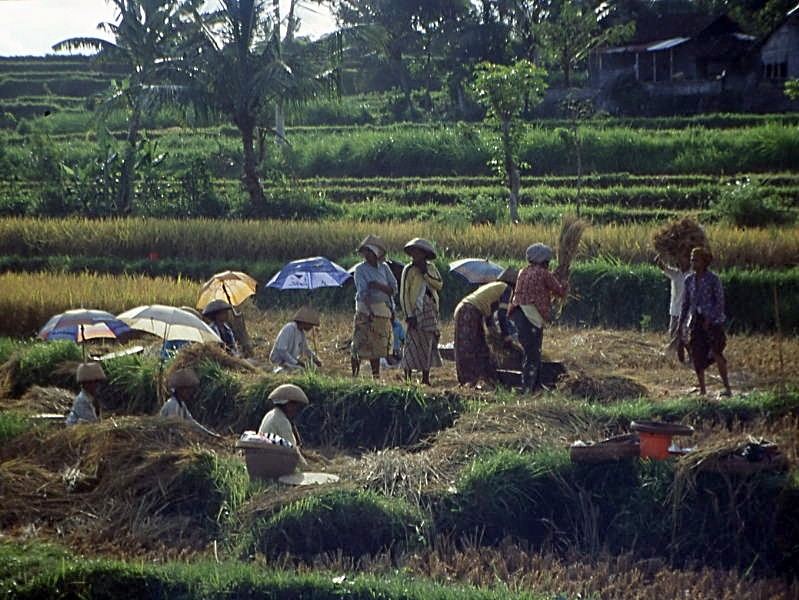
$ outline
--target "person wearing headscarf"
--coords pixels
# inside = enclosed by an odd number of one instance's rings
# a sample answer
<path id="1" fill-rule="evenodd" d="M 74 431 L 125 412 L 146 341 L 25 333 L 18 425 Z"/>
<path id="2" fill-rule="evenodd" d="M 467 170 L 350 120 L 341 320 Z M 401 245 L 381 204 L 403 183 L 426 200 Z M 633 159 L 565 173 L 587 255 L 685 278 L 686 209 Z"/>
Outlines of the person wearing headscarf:
<path id="1" fill-rule="evenodd" d="M 219 299 L 215 299 L 208 303 L 202 312 L 203 317 L 211 321 L 209 326 L 220 338 L 227 353 L 238 358 L 241 354 L 240 349 L 233 330 L 229 323 L 232 311 L 232 306 L 223 300 Z"/>
<path id="2" fill-rule="evenodd" d="M 159 416 L 165 418 L 173 418 L 185 421 L 194 429 L 200 432 L 216 437 L 221 437 L 198 422 L 192 415 L 188 407 L 195 400 L 200 381 L 193 369 L 189 368 L 174 370 L 167 379 L 167 385 L 170 391 L 170 396 L 160 409 Z"/>
<path id="3" fill-rule="evenodd" d="M 305 368 L 310 362 L 321 367 L 321 362 L 308 345 L 306 333 L 320 324 L 320 313 L 309 306 L 303 306 L 296 312 L 291 321 L 283 326 L 277 337 L 270 354 L 270 360 L 275 366 L 275 373 L 284 370 L 297 370 Z"/>
<path id="4" fill-rule="evenodd" d="M 421 371 L 423 384 L 430 385 L 429 371 L 433 367 L 438 367 L 442 365 L 438 347 L 440 333 L 438 317 L 439 313 L 439 293 L 443 286 L 443 280 L 434 264 L 430 261 L 437 257 L 431 241 L 415 237 L 404 246 L 404 250 L 411 257 L 412 262 L 406 265 L 402 273 L 400 287 L 400 301 L 402 310 L 406 316 L 407 332 L 401 365 L 405 372 L 406 379 L 409 381 L 413 370 Z"/>
<path id="5" fill-rule="evenodd" d="M 258 430 L 258 434 L 269 434 L 278 436 L 296 448 L 302 463 L 306 465 L 306 461 L 301 452 L 302 441 L 294 422 L 295 417 L 310 403 L 307 396 L 299 386 L 292 384 L 283 384 L 274 389 L 268 397 L 274 407 L 266 413 L 262 420 Z"/>
<path id="6" fill-rule="evenodd" d="M 511 339 L 507 318 L 507 307 L 510 301 L 517 275 L 517 269 L 507 268 L 498 276 L 496 281 L 483 285 L 463 299 L 456 308 L 454 315 L 455 326 L 454 337 L 455 362 L 458 381 L 461 385 L 477 384 L 481 379 L 488 382 L 497 380 L 496 370 L 492 363 L 490 350 L 486 341 L 485 326 L 491 325 L 496 311 L 500 330 L 507 342 Z"/>
<path id="7" fill-rule="evenodd" d="M 68 427 L 81 423 L 90 423 L 99 421 L 99 403 L 97 399 L 97 392 L 100 385 L 107 379 L 102 366 L 97 362 L 79 364 L 76 374 L 76 380 L 80 384 L 81 390 L 74 400 L 65 422 Z"/>
<path id="8" fill-rule="evenodd" d="M 386 246 L 378 236 L 370 235 L 363 240 L 357 250 L 365 259 L 354 268 L 354 281 L 356 290 L 355 301 L 355 312 L 351 353 L 352 376 L 358 375 L 361 360 L 365 359 L 370 362 L 373 377 L 378 379 L 380 371 L 380 359 L 389 357 L 392 328 L 391 322 L 394 304 L 394 296 L 398 290 L 397 281 L 390 268 L 385 262 Z"/>
<path id="9" fill-rule="evenodd" d="M 714 257 L 708 248 L 696 247 L 691 251 L 690 260 L 694 272 L 686 277 L 678 331 L 683 331 L 683 325 L 689 330 L 689 345 L 691 359 L 697 376 L 700 394 L 706 395 L 705 371 L 714 361 L 717 365 L 724 387 L 723 396 L 731 396 L 731 390 L 728 378 L 727 361 L 723 354 L 726 344 L 724 325 L 726 319 L 723 287 L 718 275 L 708 269 Z"/>
<path id="10" fill-rule="evenodd" d="M 684 359 L 684 348 L 682 343 L 684 336 L 684 332 L 678 332 L 678 326 L 681 313 L 685 280 L 690 271 L 690 257 L 684 253 L 677 257 L 676 265 L 667 264 L 658 254 L 654 261 L 671 283 L 670 288 L 670 297 L 669 314 L 670 318 L 668 331 L 669 337 L 669 343 L 667 350 L 675 350 L 681 363 Z"/>
<path id="11" fill-rule="evenodd" d="M 552 296 L 565 297 L 568 290 L 568 283 L 560 280 L 549 271 L 549 263 L 553 256 L 552 248 L 542 243 L 535 243 L 527 248 L 526 253 L 528 265 L 519 273 L 508 313 L 515 324 L 524 353 L 522 371 L 522 385 L 531 392 L 537 390 L 540 386 L 541 354 L 544 324 L 550 319 Z"/>

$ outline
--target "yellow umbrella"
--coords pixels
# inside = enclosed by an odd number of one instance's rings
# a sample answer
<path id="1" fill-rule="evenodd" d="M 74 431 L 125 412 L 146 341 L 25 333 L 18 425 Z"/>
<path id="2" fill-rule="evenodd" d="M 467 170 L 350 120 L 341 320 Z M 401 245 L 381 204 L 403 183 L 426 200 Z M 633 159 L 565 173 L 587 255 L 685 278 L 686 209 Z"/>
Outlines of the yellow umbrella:
<path id="1" fill-rule="evenodd" d="M 201 310 L 211 301 L 217 299 L 226 301 L 233 306 L 237 306 L 250 296 L 256 294 L 257 281 L 246 273 L 235 271 L 225 271 L 216 274 L 203 284 L 197 303 L 197 309 Z"/>

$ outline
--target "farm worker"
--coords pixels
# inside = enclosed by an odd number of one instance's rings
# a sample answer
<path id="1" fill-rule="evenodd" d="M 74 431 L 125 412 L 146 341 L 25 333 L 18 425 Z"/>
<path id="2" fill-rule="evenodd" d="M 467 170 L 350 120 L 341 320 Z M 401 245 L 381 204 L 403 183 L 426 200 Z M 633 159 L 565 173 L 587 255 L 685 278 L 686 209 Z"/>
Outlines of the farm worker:
<path id="1" fill-rule="evenodd" d="M 402 325 L 401 321 L 397 318 L 395 310 L 392 310 L 391 322 L 392 324 L 392 351 L 391 362 L 395 367 L 401 359 L 406 336 L 405 330 Z"/>
<path id="2" fill-rule="evenodd" d="M 522 385 L 532 392 L 540 388 L 541 351 L 544 325 L 550 318 L 552 296 L 564 298 L 568 290 L 568 282 L 560 280 L 549 271 L 549 263 L 553 255 L 552 248 L 542 243 L 535 243 L 527 248 L 526 255 L 529 264 L 519 273 L 508 313 L 515 325 L 524 351 L 522 371 Z"/>
<path id="3" fill-rule="evenodd" d="M 684 360 L 683 332 L 678 332 L 678 327 L 682 306 L 685 279 L 690 271 L 690 256 L 686 254 L 677 257 L 676 266 L 665 263 L 658 254 L 655 258 L 655 263 L 671 281 L 670 292 L 670 302 L 669 313 L 670 317 L 668 334 L 670 342 L 668 349 L 675 349 L 681 362 Z"/>
<path id="4" fill-rule="evenodd" d="M 308 347 L 306 333 L 320 324 L 320 313 L 309 306 L 303 306 L 295 314 L 290 322 L 283 326 L 278 335 L 270 354 L 270 361 L 276 365 L 275 372 L 279 372 L 283 370 L 297 370 L 307 367 L 309 360 L 318 367 L 323 365 L 314 352 Z"/>
<path id="5" fill-rule="evenodd" d="M 167 384 L 171 394 L 170 398 L 166 401 L 160 410 L 159 416 L 167 418 L 178 418 L 186 421 L 196 430 L 215 437 L 221 437 L 195 420 L 188 408 L 187 404 L 191 404 L 195 397 L 200 381 L 193 369 L 189 368 L 174 370 L 168 377 Z"/>
<path id="6" fill-rule="evenodd" d="M 442 363 L 438 348 L 440 333 L 438 318 L 439 310 L 439 293 L 443 286 L 443 280 L 435 265 L 429 261 L 436 258 L 436 253 L 431 242 L 421 238 L 414 238 L 405 244 L 404 249 L 413 261 L 403 268 L 400 286 L 400 301 L 402 310 L 406 316 L 407 332 L 401 365 L 405 372 L 406 380 L 410 380 L 412 370 L 422 371 L 422 384 L 430 385 L 429 371 L 433 367 L 440 367 Z"/>
<path id="7" fill-rule="evenodd" d="M 391 319 L 393 314 L 394 296 L 398 290 L 398 284 L 389 266 L 385 263 L 386 247 L 383 241 L 377 236 L 369 235 L 361 243 L 357 250 L 365 259 L 356 266 L 354 271 L 355 297 L 355 311 L 351 352 L 351 367 L 353 377 L 359 373 L 361 359 L 369 360 L 373 377 L 378 379 L 380 371 L 380 359 L 389 357 L 392 329 Z"/>
<path id="8" fill-rule="evenodd" d="M 698 380 L 700 394 L 705 395 L 706 391 L 704 372 L 711 363 L 716 362 L 724 387 L 723 396 L 732 396 L 728 378 L 727 362 L 722 353 L 726 345 L 726 336 L 724 331 L 725 311 L 723 288 L 719 277 L 708 269 L 713 259 L 712 253 L 704 247 L 696 247 L 691 251 L 690 260 L 694 272 L 686 276 L 681 314 L 678 326 L 680 332 L 686 323 L 690 333 L 689 345 L 691 358 Z"/>
<path id="9" fill-rule="evenodd" d="M 454 315 L 454 346 L 457 377 L 461 385 L 477 384 L 479 380 L 494 381 L 497 376 L 495 368 L 491 363 L 490 349 L 487 344 L 484 324 L 490 326 L 493 322 L 493 315 L 497 310 L 497 318 L 501 333 L 509 344 L 512 340 L 508 326 L 507 309 L 516 281 L 517 269 L 507 268 L 498 276 L 496 281 L 483 285 L 463 299 L 456 308 Z"/>
<path id="10" fill-rule="evenodd" d="M 302 409 L 310 403 L 307 396 L 301 388 L 293 384 L 282 384 L 273 390 L 268 397 L 274 407 L 265 414 L 258 429 L 258 434 L 271 434 L 276 435 L 288 442 L 297 449 L 300 456 L 300 461 L 304 464 L 308 464 L 300 450 L 302 443 L 300 436 L 293 421 Z"/>
<path id="11" fill-rule="evenodd" d="M 96 397 L 99 386 L 106 380 L 106 376 L 100 363 L 91 362 L 79 364 L 76 374 L 76 380 L 80 384 L 81 390 L 74 400 L 72 407 L 66 418 L 66 425 L 70 426 L 80 423 L 96 422 L 99 418 L 99 403 Z"/>
<path id="12" fill-rule="evenodd" d="M 232 306 L 227 302 L 220 299 L 215 299 L 208 303 L 205 307 L 202 312 L 203 317 L 210 320 L 210 327 L 220 338 L 227 353 L 237 357 L 240 356 L 240 350 L 233 330 L 228 322 L 231 316 L 232 310 Z"/>

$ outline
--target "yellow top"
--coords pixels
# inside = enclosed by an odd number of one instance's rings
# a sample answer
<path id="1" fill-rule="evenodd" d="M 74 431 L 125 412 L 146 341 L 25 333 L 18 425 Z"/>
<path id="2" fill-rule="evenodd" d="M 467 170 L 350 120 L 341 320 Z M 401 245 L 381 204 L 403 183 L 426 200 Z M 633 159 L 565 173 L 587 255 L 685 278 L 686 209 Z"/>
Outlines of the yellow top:
<path id="1" fill-rule="evenodd" d="M 400 286 L 400 304 L 407 318 L 421 314 L 423 295 L 429 290 L 437 308 L 439 304 L 438 292 L 443 288 L 443 281 L 437 269 L 433 263 L 428 263 L 426 275 L 411 263 L 403 269 Z"/>
<path id="2" fill-rule="evenodd" d="M 475 291 L 464 298 L 461 302 L 473 305 L 481 311 L 481 313 L 487 317 L 491 316 L 491 308 L 493 304 L 499 302 L 501 297 L 508 287 L 508 284 L 501 282 L 493 282 L 481 286 Z"/>

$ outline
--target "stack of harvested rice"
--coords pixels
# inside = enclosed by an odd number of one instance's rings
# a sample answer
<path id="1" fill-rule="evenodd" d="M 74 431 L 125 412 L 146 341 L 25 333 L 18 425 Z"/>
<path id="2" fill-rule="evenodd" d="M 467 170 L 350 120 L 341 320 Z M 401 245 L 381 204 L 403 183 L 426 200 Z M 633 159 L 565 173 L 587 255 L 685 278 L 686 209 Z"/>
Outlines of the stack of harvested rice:
<path id="1" fill-rule="evenodd" d="M 653 244 L 656 250 L 664 260 L 675 263 L 689 256 L 692 249 L 699 246 L 708 247 L 708 242 L 704 231 L 700 225 L 693 220 L 686 217 L 680 221 L 667 224 L 653 235 Z"/>
<path id="2" fill-rule="evenodd" d="M 558 382 L 557 387 L 559 391 L 564 391 L 570 395 L 584 398 L 589 401 L 601 403 L 610 402 L 626 399 L 633 399 L 645 396 L 650 392 L 645 386 L 632 379 L 621 376 L 592 376 L 580 370 L 572 371 L 564 378 Z"/>
<path id="3" fill-rule="evenodd" d="M 215 362 L 224 368 L 242 371 L 253 372 L 260 371 L 255 367 L 245 360 L 233 356 L 229 354 L 217 344 L 208 343 L 206 344 L 190 344 L 181 349 L 177 354 L 170 367 L 169 372 L 190 367 L 196 369 L 202 362 L 207 361 Z"/>
<path id="4" fill-rule="evenodd" d="M 585 221 L 573 216 L 567 216 L 563 219 L 558 246 L 558 265 L 557 272 L 564 278 L 568 276 L 570 266 L 574 259 L 578 251 L 582 236 L 588 225 Z"/>

